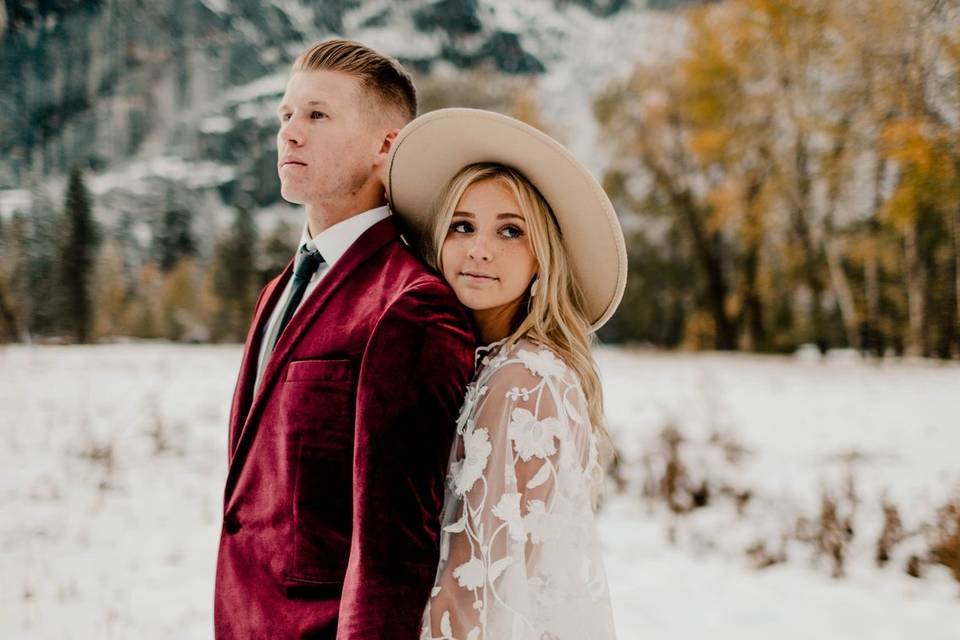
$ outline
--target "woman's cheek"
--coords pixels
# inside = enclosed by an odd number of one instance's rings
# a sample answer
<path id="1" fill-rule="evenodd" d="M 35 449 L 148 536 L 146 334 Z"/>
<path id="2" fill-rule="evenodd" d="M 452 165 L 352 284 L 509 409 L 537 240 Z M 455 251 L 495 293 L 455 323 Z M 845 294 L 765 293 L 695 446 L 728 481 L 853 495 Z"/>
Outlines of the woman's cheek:
<path id="1" fill-rule="evenodd" d="M 447 240 L 444 244 L 441 253 L 441 272 L 449 283 L 453 283 L 455 276 L 458 274 L 461 262 L 460 256 L 454 240 Z"/>

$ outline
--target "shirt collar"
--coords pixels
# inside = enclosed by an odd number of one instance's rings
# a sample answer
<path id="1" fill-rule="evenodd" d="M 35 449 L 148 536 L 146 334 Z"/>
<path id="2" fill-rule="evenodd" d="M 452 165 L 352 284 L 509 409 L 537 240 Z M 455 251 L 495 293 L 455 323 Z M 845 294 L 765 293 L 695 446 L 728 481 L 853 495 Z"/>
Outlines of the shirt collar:
<path id="1" fill-rule="evenodd" d="M 318 249 L 328 266 L 332 266 L 366 230 L 378 222 L 390 216 L 391 212 L 388 205 L 383 205 L 352 216 L 325 229 L 311 239 L 309 233 L 309 224 L 305 222 L 298 247 L 307 246 L 308 251 Z"/>

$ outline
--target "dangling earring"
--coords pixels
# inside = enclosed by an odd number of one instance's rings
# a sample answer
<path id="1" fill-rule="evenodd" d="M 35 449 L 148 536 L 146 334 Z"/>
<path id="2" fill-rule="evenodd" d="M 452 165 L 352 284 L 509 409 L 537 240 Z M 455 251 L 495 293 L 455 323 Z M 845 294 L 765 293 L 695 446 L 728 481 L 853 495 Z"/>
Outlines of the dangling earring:
<path id="1" fill-rule="evenodd" d="M 529 294 L 531 298 L 535 296 L 536 294 L 537 289 L 539 281 L 539 277 L 535 277 L 530 287 L 530 294 Z"/>

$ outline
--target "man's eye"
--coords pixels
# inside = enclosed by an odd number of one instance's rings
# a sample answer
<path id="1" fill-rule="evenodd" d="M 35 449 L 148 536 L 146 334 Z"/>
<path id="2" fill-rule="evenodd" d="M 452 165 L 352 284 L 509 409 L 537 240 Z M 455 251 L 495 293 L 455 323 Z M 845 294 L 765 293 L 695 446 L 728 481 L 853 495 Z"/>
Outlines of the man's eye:
<path id="1" fill-rule="evenodd" d="M 471 224 L 467 222 L 463 221 L 459 221 L 451 223 L 450 229 L 457 233 L 470 233 L 473 229 Z"/>
<path id="2" fill-rule="evenodd" d="M 321 119 L 326 117 L 326 114 L 322 112 L 317 111 L 313 111 L 312 113 L 311 111 L 311 118 L 314 119 Z"/>
<path id="3" fill-rule="evenodd" d="M 285 113 L 280 116 L 281 121 L 286 121 L 290 119 L 291 115 L 290 113 Z"/>

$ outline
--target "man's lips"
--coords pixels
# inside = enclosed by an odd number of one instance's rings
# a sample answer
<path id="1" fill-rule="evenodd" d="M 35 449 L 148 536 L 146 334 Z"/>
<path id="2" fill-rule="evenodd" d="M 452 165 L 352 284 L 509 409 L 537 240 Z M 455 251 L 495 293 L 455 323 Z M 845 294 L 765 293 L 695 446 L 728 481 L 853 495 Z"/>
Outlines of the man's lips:
<path id="1" fill-rule="evenodd" d="M 285 159 L 280 163 L 280 167 L 289 166 L 291 165 L 296 166 L 306 166 L 306 163 L 295 159 Z"/>

